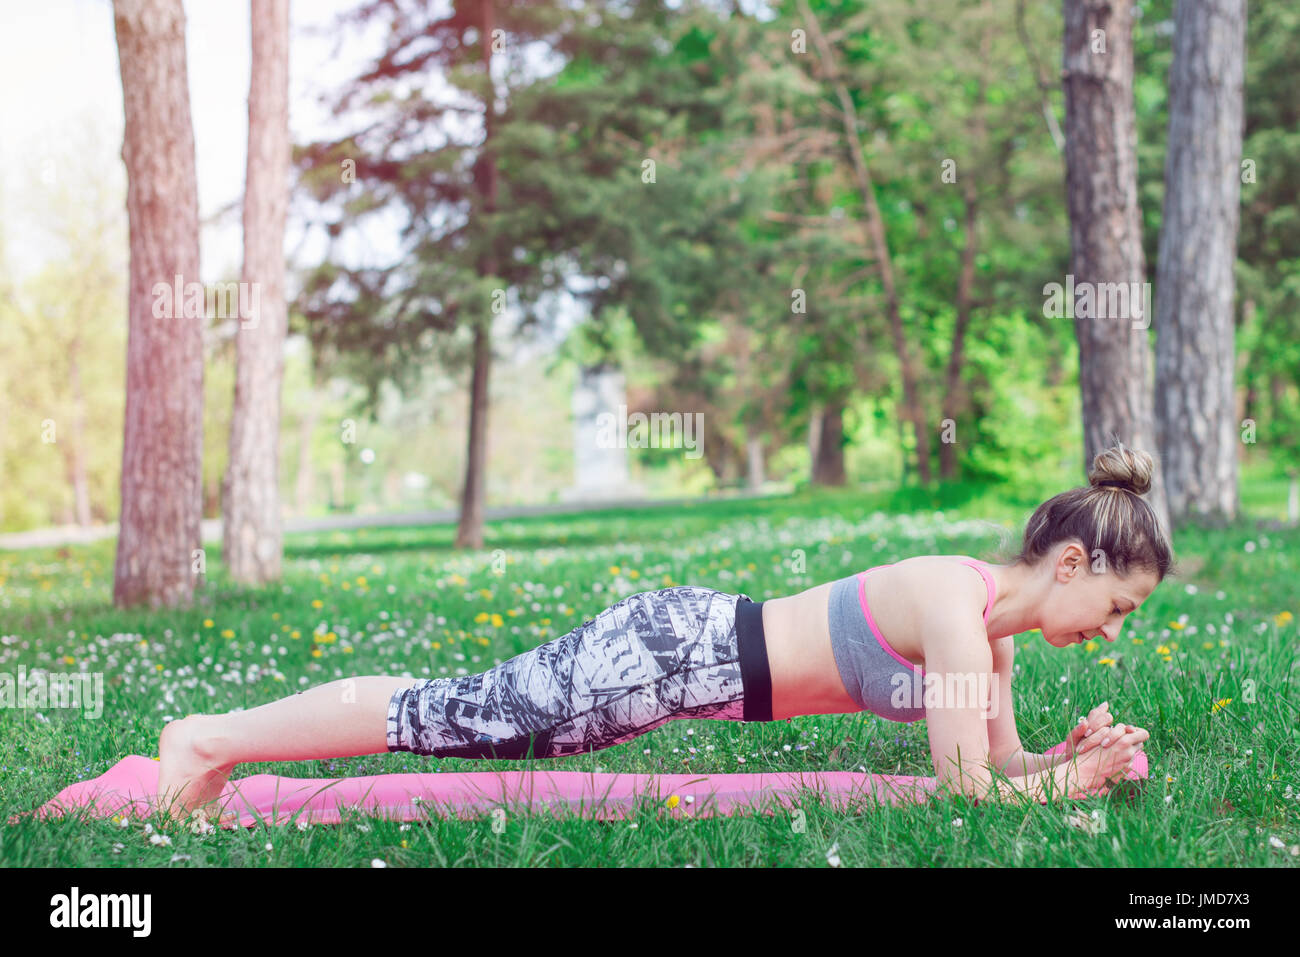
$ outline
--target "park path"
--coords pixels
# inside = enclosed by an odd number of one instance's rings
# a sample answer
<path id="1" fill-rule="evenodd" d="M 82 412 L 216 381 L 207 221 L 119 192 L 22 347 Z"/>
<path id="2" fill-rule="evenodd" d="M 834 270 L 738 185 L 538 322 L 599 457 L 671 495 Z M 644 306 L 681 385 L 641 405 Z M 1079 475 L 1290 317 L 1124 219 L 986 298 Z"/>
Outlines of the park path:
<path id="1" fill-rule="evenodd" d="M 628 499 L 603 499 L 530 505 L 487 507 L 485 511 L 485 520 L 572 513 L 621 508 L 661 507 L 721 500 L 739 500 L 765 497 L 790 490 L 770 488 L 763 491 L 731 491 L 704 497 L 669 499 L 632 498 Z M 377 527 L 423 526 L 458 522 L 460 512 L 454 508 L 429 511 L 287 518 L 283 525 L 285 533 L 308 532 Z M 63 526 L 0 535 L 0 550 L 15 550 L 86 543 L 116 537 L 118 530 L 117 523 L 89 527 Z M 220 542 L 222 537 L 221 519 L 208 519 L 201 523 L 202 542 Z"/>

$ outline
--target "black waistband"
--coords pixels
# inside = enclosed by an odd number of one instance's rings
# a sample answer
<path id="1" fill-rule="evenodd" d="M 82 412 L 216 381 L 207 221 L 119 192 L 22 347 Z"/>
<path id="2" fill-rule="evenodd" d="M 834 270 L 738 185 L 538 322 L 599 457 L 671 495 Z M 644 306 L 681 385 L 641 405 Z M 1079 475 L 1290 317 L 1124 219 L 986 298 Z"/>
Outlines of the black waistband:
<path id="1" fill-rule="evenodd" d="M 772 721 L 772 696 L 770 672 L 766 649 L 762 618 L 762 602 L 755 603 L 742 596 L 737 599 L 735 622 L 738 640 L 738 654 L 744 692 L 742 721 Z"/>

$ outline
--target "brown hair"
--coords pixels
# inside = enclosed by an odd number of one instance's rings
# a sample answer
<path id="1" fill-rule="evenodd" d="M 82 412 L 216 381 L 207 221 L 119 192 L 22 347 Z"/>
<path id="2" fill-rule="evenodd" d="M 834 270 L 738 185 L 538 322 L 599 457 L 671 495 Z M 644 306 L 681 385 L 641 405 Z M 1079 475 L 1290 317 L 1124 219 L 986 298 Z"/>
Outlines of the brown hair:
<path id="1" fill-rule="evenodd" d="M 1012 560 L 1012 564 L 1035 564 L 1058 543 L 1075 539 L 1081 541 L 1091 561 L 1098 557 L 1120 577 L 1126 577 L 1134 567 L 1150 569 L 1161 582 L 1172 568 L 1173 558 L 1171 544 L 1153 509 L 1141 496 L 1150 491 L 1155 462 L 1148 453 L 1117 444 L 1096 454 L 1089 475 L 1089 485 L 1060 493 L 1040 505 L 1027 522 L 1021 552 Z"/>

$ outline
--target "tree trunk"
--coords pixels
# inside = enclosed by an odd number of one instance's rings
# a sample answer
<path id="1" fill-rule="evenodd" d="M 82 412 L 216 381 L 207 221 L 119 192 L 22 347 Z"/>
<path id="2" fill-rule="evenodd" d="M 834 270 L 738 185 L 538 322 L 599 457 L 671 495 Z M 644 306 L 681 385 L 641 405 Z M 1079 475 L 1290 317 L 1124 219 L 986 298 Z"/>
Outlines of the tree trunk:
<path id="1" fill-rule="evenodd" d="M 470 398 L 470 412 L 467 465 L 461 500 L 461 511 L 455 543 L 456 547 L 483 548 L 483 536 L 488 399 L 488 384 L 491 360 L 490 337 L 486 319 L 475 325 Z"/>
<path id="2" fill-rule="evenodd" d="M 827 402 L 819 417 L 820 423 L 816 448 L 812 463 L 812 485 L 843 486 L 846 481 L 843 446 L 843 400 L 837 398 Z"/>
<path id="3" fill-rule="evenodd" d="M 763 439 L 752 426 L 747 428 L 746 433 L 747 461 L 747 483 L 750 490 L 757 491 L 762 487 L 765 480 Z"/>
<path id="4" fill-rule="evenodd" d="M 488 405 L 492 323 L 490 314 L 475 322 L 470 400 L 470 416 L 466 470 L 461 502 L 461 511 L 455 543 L 456 547 L 482 548 L 484 541 L 484 508 Z M 490 152 L 495 121 L 495 89 L 491 72 L 492 45 L 491 41 L 495 20 L 493 4 L 485 1 L 480 8 L 482 45 L 486 86 L 483 151 L 476 169 L 476 184 L 484 200 L 484 210 L 489 213 L 495 211 L 498 193 L 496 160 Z M 480 267 L 480 276 L 494 276 L 497 266 L 495 256 L 489 251 Z"/>
<path id="5" fill-rule="evenodd" d="M 866 229 L 881 276 L 894 348 L 900 363 L 903 392 L 903 414 L 913 427 L 917 445 L 917 463 L 919 480 L 924 486 L 931 482 L 929 434 L 918 382 L 919 374 L 902 324 L 899 300 L 892 269 L 892 261 L 869 170 L 864 159 L 858 129 L 858 119 L 851 95 L 842 81 L 830 47 L 806 1 L 799 0 L 799 7 L 818 48 L 824 74 L 831 79 L 840 104 L 840 113 L 857 186 L 864 205 Z"/>
<path id="6" fill-rule="evenodd" d="M 974 175 L 975 164 L 971 163 L 960 174 L 965 214 L 964 243 L 957 289 L 955 323 L 952 346 L 947 367 L 945 392 L 948 417 L 960 424 L 969 410 L 969 402 L 962 376 L 965 337 L 970 323 L 972 308 L 975 258 L 977 248 L 978 198 Z M 971 121 L 971 143 L 974 149 L 981 149 L 987 136 L 983 105 L 986 95 L 993 23 L 988 4 L 984 3 L 985 19 L 980 41 L 978 88 Z M 940 475 L 943 480 L 952 481 L 958 477 L 957 442 L 940 442 Z"/>
<path id="7" fill-rule="evenodd" d="M 1244 0 L 1181 0 L 1176 5 L 1170 85 L 1164 204 L 1157 264 L 1156 410 L 1162 434 L 1161 452 L 1171 515 L 1179 519 L 1195 514 L 1214 516 L 1216 521 L 1234 519 L 1238 510 L 1238 426 L 1236 421 L 1234 279 L 1239 213 L 1246 13 Z"/>
<path id="8" fill-rule="evenodd" d="M 1151 320 L 1141 300 L 1146 278 L 1137 190 L 1136 134 L 1133 92 L 1132 0 L 1064 0 L 1063 78 L 1066 113 L 1066 184 L 1071 240 L 1070 265 L 1074 292 L 1089 298 L 1066 304 L 1074 309 L 1074 327 L 1079 346 L 1085 465 L 1089 468 L 1095 455 L 1118 440 L 1149 453 L 1158 465 L 1149 501 L 1161 522 L 1169 529 L 1151 394 L 1150 359 L 1147 330 Z M 1138 302 L 1098 319 L 1101 303 L 1111 300 L 1110 289 L 1139 290 Z"/>
<path id="9" fill-rule="evenodd" d="M 115 563 L 114 602 L 120 607 L 147 603 L 151 607 L 189 605 L 194 593 L 193 552 L 201 546 L 200 519 L 202 489 L 203 315 L 187 315 L 184 298 L 168 304 L 152 292 L 156 285 L 199 283 L 199 241 L 195 153 L 188 95 L 184 12 L 180 0 L 114 0 L 114 17 L 124 101 L 124 141 L 122 153 L 128 175 L 130 286 L 120 524 Z"/>
<path id="10" fill-rule="evenodd" d="M 295 486 L 295 508 L 299 515 L 306 514 L 310 508 L 315 486 L 315 474 L 312 462 L 312 438 L 320 416 L 320 402 L 316 401 L 316 390 L 314 381 L 309 395 L 310 401 L 300 424 L 298 458 Z"/>
<path id="11" fill-rule="evenodd" d="M 279 480 L 279 443 L 284 341 L 287 329 L 283 244 L 287 209 L 290 160 L 288 118 L 288 40 L 289 0 L 251 0 L 252 46 L 246 188 L 243 213 L 244 247 L 243 281 L 248 289 L 252 315 L 241 315 L 236 335 L 236 376 L 229 444 L 229 460 L 223 507 L 223 554 L 233 581 L 257 585 L 276 580 L 281 576 L 282 538 Z"/>
<path id="12" fill-rule="evenodd" d="M 69 477 L 73 492 L 75 522 L 82 527 L 88 527 L 92 522 L 86 458 L 86 414 L 84 393 L 81 380 L 79 354 L 80 350 L 80 338 L 74 334 L 69 349 L 69 376 L 73 402 L 73 433 L 68 463 Z"/>

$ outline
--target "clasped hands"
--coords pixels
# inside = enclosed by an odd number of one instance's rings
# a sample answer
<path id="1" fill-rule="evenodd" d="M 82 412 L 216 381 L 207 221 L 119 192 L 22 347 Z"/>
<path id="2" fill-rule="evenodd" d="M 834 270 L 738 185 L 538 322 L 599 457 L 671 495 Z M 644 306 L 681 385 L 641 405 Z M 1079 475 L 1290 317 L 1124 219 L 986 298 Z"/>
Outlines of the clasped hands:
<path id="1" fill-rule="evenodd" d="M 1115 724 L 1106 701 L 1097 706 L 1070 731 L 1064 742 L 1066 755 L 1077 762 L 1081 785 L 1086 788 L 1099 787 L 1099 794 L 1107 794 L 1112 785 L 1121 781 L 1133 758 L 1150 735 L 1146 730 L 1131 724 Z"/>

